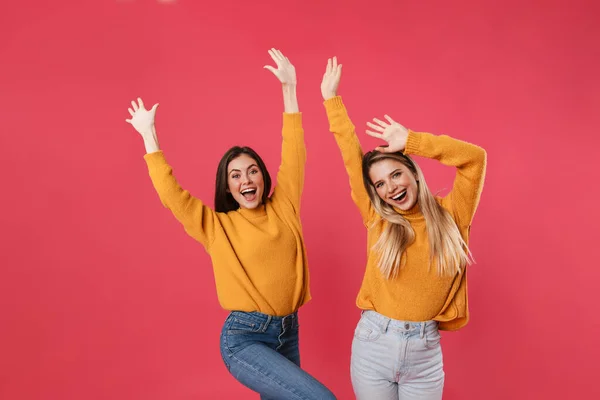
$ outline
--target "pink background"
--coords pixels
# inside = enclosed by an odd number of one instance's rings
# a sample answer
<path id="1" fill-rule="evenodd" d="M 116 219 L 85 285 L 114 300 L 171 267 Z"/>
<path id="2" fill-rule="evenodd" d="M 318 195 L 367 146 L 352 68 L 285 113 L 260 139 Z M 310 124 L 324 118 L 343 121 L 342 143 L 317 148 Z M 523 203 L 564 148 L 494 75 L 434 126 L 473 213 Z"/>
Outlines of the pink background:
<path id="1" fill-rule="evenodd" d="M 275 1 L 178 1 L 172 5 L 150 0 L 60 1 L 4 0 L 0 12 L 0 165 L 0 399 L 29 399 L 220 399 L 259 398 L 230 377 L 219 356 L 218 337 L 226 312 L 218 306 L 210 260 L 200 245 L 193 241 L 160 203 L 147 175 L 142 141 L 125 120 L 130 100 L 141 95 L 147 103 L 161 102 L 156 121 L 161 144 L 183 187 L 212 205 L 215 169 L 221 156 L 231 144 L 251 145 L 263 156 L 273 176 L 279 164 L 282 101 L 278 81 L 261 67 L 270 61 L 267 48 L 280 47 L 296 66 L 308 149 L 303 219 L 312 277 L 313 300 L 301 310 L 301 351 L 304 367 L 344 399 L 353 399 L 349 373 L 350 345 L 359 313 L 354 304 L 365 264 L 365 233 L 351 199 L 343 165 L 326 120 L 319 88 L 327 57 L 337 55 L 345 67 L 340 90 L 366 149 L 378 143 L 364 134 L 365 121 L 387 113 L 411 129 L 448 134 L 486 148 L 489 162 L 485 188 L 472 231 L 471 248 L 478 263 L 470 271 L 471 323 L 461 331 L 443 335 L 446 376 L 445 399 L 534 399 L 599 398 L 597 371 L 599 358 L 597 210 L 600 40 L 599 7 L 594 1 L 345 1 L 317 0 Z M 450 188 L 454 171 L 428 160 L 419 160 L 433 190 Z"/>

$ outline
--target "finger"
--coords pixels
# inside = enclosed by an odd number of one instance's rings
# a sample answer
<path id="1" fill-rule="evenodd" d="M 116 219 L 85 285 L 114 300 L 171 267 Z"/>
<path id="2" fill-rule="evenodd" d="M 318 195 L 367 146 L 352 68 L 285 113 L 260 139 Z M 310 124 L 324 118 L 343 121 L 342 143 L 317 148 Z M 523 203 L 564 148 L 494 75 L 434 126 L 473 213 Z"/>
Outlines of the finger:
<path id="1" fill-rule="evenodd" d="M 139 110 L 138 109 L 138 106 L 136 102 L 134 101 L 131 102 L 134 112 L 135 111 Z"/>
<path id="2" fill-rule="evenodd" d="M 378 139 L 383 139 L 383 135 L 379 133 L 368 130 L 366 130 L 366 132 L 368 135 Z"/>
<path id="3" fill-rule="evenodd" d="M 266 64 L 263 68 L 267 69 L 272 72 L 272 73 L 276 75 L 276 73 L 277 69 L 271 66 L 267 65 Z"/>
<path id="4" fill-rule="evenodd" d="M 278 67 L 280 66 L 280 62 L 279 58 L 275 53 L 273 50 L 269 50 L 269 53 L 271 57 Z"/>
<path id="5" fill-rule="evenodd" d="M 326 69 L 326 74 L 330 74 L 332 70 L 332 61 L 329 57 Z"/>
<path id="6" fill-rule="evenodd" d="M 129 119 L 124 120 L 126 121 L 126 122 L 131 124 L 131 121 L 133 120 Z"/>
<path id="7" fill-rule="evenodd" d="M 131 108 L 128 108 L 128 110 L 131 116 L 133 117 L 135 113 L 134 112 Z"/>
<path id="8" fill-rule="evenodd" d="M 385 145 L 381 146 L 378 146 L 375 150 L 380 152 L 383 153 L 390 153 L 389 147 Z"/>
<path id="9" fill-rule="evenodd" d="M 144 104 L 141 98 L 139 97 L 137 98 L 139 105 L 139 106 L 141 109 L 145 109 Z"/>
<path id="10" fill-rule="evenodd" d="M 391 124 L 397 123 L 390 117 L 388 117 L 390 116 L 386 114 L 385 116 L 384 114 L 384 118 L 388 121 L 389 121 L 390 125 Z"/>
<path id="11" fill-rule="evenodd" d="M 342 64 L 339 64 L 337 70 L 336 74 L 336 78 L 338 81 L 341 77 L 342 71 Z"/>
<path id="12" fill-rule="evenodd" d="M 151 111 L 153 112 L 157 112 L 156 111 L 159 105 L 159 103 L 157 103 L 152 107 Z"/>
<path id="13" fill-rule="evenodd" d="M 376 118 L 373 118 L 373 122 L 374 121 L 381 126 L 384 127 L 384 128 L 389 126 L 389 124 Z"/>
<path id="14" fill-rule="evenodd" d="M 271 50 L 274 55 L 277 58 L 275 59 L 281 60 L 282 58 L 280 53 L 277 49 L 273 48 Z"/>
<path id="15" fill-rule="evenodd" d="M 335 55 L 333 58 L 333 70 L 336 70 L 337 68 L 337 58 Z"/>
<path id="16" fill-rule="evenodd" d="M 371 128 L 379 132 L 384 132 L 385 129 L 382 127 L 374 124 L 370 122 L 367 122 L 367 125 Z"/>
<path id="17" fill-rule="evenodd" d="M 281 60 L 285 60 L 286 58 L 280 50 L 276 50 L 276 52 L 280 58 Z"/>

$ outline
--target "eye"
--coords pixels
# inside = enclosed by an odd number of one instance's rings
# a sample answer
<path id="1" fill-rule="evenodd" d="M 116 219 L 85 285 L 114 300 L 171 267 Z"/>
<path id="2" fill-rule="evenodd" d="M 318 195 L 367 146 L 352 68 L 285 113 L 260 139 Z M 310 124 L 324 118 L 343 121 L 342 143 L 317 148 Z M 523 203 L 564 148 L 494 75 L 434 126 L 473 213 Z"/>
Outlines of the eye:
<path id="1" fill-rule="evenodd" d="M 383 186 L 383 183 L 381 182 L 379 182 L 375 184 L 375 188 L 379 188 Z"/>
<path id="2" fill-rule="evenodd" d="M 237 172 L 235 175 L 234 173 L 231 177 L 234 179 L 238 179 L 240 176 Z"/>
<path id="3" fill-rule="evenodd" d="M 393 178 L 397 178 L 401 176 L 401 172 L 396 172 L 395 174 L 394 172 Z"/>
<path id="4" fill-rule="evenodd" d="M 253 175 L 258 173 L 259 171 L 256 169 L 254 169 L 249 173 L 253 174 Z"/>

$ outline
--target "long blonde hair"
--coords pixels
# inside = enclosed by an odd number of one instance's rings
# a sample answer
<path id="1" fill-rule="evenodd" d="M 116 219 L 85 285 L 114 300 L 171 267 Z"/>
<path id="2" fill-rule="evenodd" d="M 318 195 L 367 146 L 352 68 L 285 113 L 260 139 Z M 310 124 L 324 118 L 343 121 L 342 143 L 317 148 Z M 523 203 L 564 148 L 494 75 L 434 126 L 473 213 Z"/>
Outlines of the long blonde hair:
<path id="1" fill-rule="evenodd" d="M 395 277 L 406 262 L 405 250 L 415 241 L 415 234 L 409 222 L 390 205 L 380 198 L 369 176 L 369 172 L 372 165 L 385 159 L 390 159 L 401 162 L 414 174 L 418 183 L 418 203 L 426 222 L 430 253 L 430 267 L 435 264 L 440 275 L 453 275 L 472 262 L 471 255 L 452 216 L 438 203 L 428 187 L 422 172 L 418 165 L 408 156 L 400 152 L 390 153 L 382 153 L 378 151 L 371 151 L 364 155 L 362 166 L 364 184 L 373 205 L 378 214 L 388 222 L 373 249 L 379 254 L 378 263 L 382 274 L 388 279 Z"/>

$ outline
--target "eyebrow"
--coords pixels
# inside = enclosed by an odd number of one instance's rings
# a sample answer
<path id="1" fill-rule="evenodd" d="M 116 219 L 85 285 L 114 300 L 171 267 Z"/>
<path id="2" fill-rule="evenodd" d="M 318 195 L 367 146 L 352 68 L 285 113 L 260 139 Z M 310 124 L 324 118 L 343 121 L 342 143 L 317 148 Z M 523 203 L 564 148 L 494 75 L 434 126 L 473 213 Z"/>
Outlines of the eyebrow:
<path id="1" fill-rule="evenodd" d="M 232 172 L 236 171 L 237 172 L 241 172 L 241 170 L 239 169 L 233 169 L 228 172 L 229 175 Z M 253 167 L 259 167 L 255 164 L 250 164 L 252 165 L 248 166 L 247 170 Z"/>

